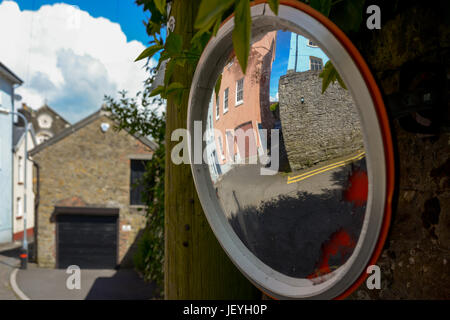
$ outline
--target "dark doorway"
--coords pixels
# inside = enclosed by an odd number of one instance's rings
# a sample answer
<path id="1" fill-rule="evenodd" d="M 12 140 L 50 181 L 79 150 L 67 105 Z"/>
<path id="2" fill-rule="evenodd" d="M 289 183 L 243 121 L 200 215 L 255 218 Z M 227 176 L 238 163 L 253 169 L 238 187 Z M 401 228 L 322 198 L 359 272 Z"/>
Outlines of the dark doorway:
<path id="1" fill-rule="evenodd" d="M 109 269 L 117 267 L 118 237 L 118 209 L 96 208 L 59 208 L 56 213 L 57 229 L 57 264 L 58 268 L 66 268 L 71 265 L 76 265 L 83 269 Z"/>

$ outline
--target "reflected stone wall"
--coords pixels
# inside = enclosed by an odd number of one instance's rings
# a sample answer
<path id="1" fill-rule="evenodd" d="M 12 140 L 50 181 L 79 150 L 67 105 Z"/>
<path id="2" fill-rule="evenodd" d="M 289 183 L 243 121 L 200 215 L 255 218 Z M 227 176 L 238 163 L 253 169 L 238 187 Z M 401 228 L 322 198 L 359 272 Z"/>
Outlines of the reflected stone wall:
<path id="1" fill-rule="evenodd" d="M 288 73 L 280 78 L 279 85 L 279 108 L 283 135 L 290 166 L 293 171 L 309 167 L 317 163 L 349 155 L 363 149 L 363 140 L 357 111 L 350 93 L 336 83 L 330 85 L 324 94 L 321 93 L 322 81 L 317 71 L 296 72 L 288 71 Z M 304 104 L 300 103 L 303 96 Z"/>

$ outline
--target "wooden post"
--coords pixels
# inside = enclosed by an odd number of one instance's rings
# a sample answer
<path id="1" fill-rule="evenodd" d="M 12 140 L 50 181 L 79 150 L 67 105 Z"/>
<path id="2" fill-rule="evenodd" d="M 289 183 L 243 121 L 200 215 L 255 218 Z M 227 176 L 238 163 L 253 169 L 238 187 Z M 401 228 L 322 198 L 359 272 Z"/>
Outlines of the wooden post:
<path id="1" fill-rule="evenodd" d="M 239 272 L 226 255 L 213 234 L 202 210 L 193 181 L 189 164 L 174 165 L 171 160 L 171 150 L 178 142 L 170 141 L 172 131 L 178 128 L 186 128 L 188 99 L 188 91 L 183 96 L 181 105 L 176 105 L 173 99 L 169 98 L 167 104 L 166 145 L 165 208 L 165 299 L 257 299 L 262 296 L 256 288 Z M 182 35 L 184 48 L 188 47 L 195 31 L 193 27 L 200 0 L 173 0 L 171 14 L 175 19 L 175 27 L 174 32 Z M 189 89 L 195 69 L 186 63 L 184 67 L 177 67 L 173 75 L 173 81 L 182 83 Z"/>

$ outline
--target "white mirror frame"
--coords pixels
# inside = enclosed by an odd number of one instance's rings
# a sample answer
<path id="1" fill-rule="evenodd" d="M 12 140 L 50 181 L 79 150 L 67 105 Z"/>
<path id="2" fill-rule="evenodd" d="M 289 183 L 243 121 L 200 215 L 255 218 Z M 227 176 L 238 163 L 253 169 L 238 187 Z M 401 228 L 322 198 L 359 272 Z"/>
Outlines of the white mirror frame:
<path id="1" fill-rule="evenodd" d="M 348 294 L 356 284 L 363 281 L 367 266 L 376 261 L 385 239 L 390 219 L 390 207 L 393 190 L 393 153 L 388 122 L 379 91 L 367 67 L 357 51 L 359 60 L 355 59 L 355 54 L 342 41 L 342 37 L 349 41 L 342 32 L 336 36 L 337 27 L 331 28 L 323 23 L 327 19 L 309 7 L 300 3 L 293 5 L 291 1 L 281 1 L 278 16 L 274 15 L 267 4 L 262 3 L 251 6 L 252 26 L 252 36 L 274 30 L 287 30 L 301 34 L 319 43 L 321 48 L 328 56 L 338 71 L 355 101 L 363 130 L 369 185 L 369 191 L 366 208 L 365 218 L 358 241 L 350 258 L 338 269 L 327 275 L 328 280 L 313 286 L 311 280 L 289 277 L 271 268 L 256 257 L 242 242 L 236 234 L 224 214 L 216 196 L 207 164 L 193 164 L 193 153 L 190 152 L 191 167 L 194 180 L 201 203 L 210 226 L 226 253 L 241 272 L 256 286 L 273 298 L 282 299 L 331 299 Z M 227 58 L 232 51 L 232 33 L 234 26 L 234 17 L 230 17 L 221 27 L 216 36 L 210 40 L 201 57 L 195 72 L 190 92 L 187 128 L 194 138 L 194 121 L 202 121 L 204 126 L 206 121 L 208 106 L 218 76 L 225 65 Z M 193 150 L 193 138 L 189 149 Z M 369 86 L 368 77 L 372 82 Z M 206 146 L 204 141 L 202 151 Z"/>

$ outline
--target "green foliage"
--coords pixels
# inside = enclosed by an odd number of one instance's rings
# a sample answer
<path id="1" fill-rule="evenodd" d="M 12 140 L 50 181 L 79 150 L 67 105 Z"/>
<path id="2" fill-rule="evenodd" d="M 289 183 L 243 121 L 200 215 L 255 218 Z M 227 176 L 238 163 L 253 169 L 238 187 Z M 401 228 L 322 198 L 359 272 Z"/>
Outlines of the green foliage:
<path id="1" fill-rule="evenodd" d="M 153 57 L 156 53 L 164 48 L 162 45 L 157 44 L 147 48 L 135 59 L 135 62 L 143 59 L 147 58 L 149 59 Z"/>
<path id="2" fill-rule="evenodd" d="M 279 1 L 280 0 L 268 0 L 268 3 L 271 10 L 277 15 L 278 15 Z"/>
<path id="3" fill-rule="evenodd" d="M 328 17 L 329 14 L 331 9 L 331 4 L 332 4 L 331 0 L 310 0 L 310 6 L 320 12 L 324 15 Z"/>
<path id="4" fill-rule="evenodd" d="M 223 13 L 229 9 L 233 4 L 235 0 L 208 0 L 206 1 L 202 1 L 200 5 L 197 17 L 194 25 L 196 29 L 204 30 L 208 30 L 215 24 L 217 20 L 221 20 Z"/>
<path id="5" fill-rule="evenodd" d="M 344 83 L 331 61 L 328 61 L 325 65 L 323 70 L 318 77 L 322 78 L 322 94 L 325 92 L 330 83 L 334 83 L 335 81 L 339 81 L 338 82 L 342 88 L 347 89 Z"/>
<path id="6" fill-rule="evenodd" d="M 346 33 L 355 32 L 359 30 L 363 17 L 363 11 L 365 0 L 336 0 L 332 2 L 332 9 L 330 12 L 329 17 L 342 31 Z"/>
<path id="7" fill-rule="evenodd" d="M 162 100 L 158 98 L 150 98 L 151 78 L 146 84 L 145 90 L 134 98 L 128 98 L 125 91 L 120 92 L 121 98 L 117 101 L 111 97 L 105 96 L 106 105 L 105 109 L 110 112 L 110 116 L 117 124 L 113 129 L 118 130 L 125 130 L 131 133 L 150 137 L 158 145 L 151 158 L 146 164 L 146 170 L 139 183 L 144 186 L 142 199 L 146 206 L 147 223 L 142 236 L 138 241 L 138 249 L 134 258 L 135 266 L 143 275 L 145 279 L 155 281 L 161 288 L 163 283 L 164 239 L 164 182 L 165 160 L 165 115 L 150 106 L 157 104 L 162 105 Z"/>
<path id="8" fill-rule="evenodd" d="M 279 106 L 279 102 L 276 102 L 270 105 L 270 109 L 273 113 L 274 112 L 277 110 Z"/>
<path id="9" fill-rule="evenodd" d="M 235 26 L 232 35 L 233 44 L 236 56 L 238 60 L 241 67 L 243 73 L 245 74 L 246 72 L 249 54 L 250 52 L 251 28 L 251 18 L 249 0 L 236 0 L 235 11 Z"/>
<path id="10" fill-rule="evenodd" d="M 219 94 L 220 87 L 222 78 L 222 74 L 220 75 L 219 76 L 216 82 L 215 89 L 216 99 L 218 98 Z"/>

